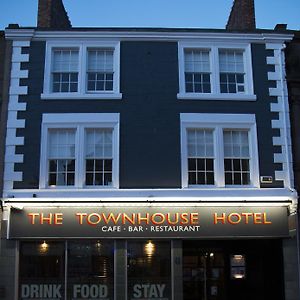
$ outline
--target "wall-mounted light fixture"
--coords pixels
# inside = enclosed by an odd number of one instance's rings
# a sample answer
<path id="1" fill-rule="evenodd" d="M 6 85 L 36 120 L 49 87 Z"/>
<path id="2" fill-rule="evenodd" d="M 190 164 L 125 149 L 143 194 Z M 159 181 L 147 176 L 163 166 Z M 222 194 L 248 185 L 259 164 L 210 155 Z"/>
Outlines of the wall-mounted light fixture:
<path id="1" fill-rule="evenodd" d="M 241 254 L 233 254 L 235 255 L 231 255 L 230 259 L 231 267 L 231 279 L 245 279 L 246 277 L 246 262 L 245 255 Z"/>
<path id="2" fill-rule="evenodd" d="M 47 251 L 48 253 L 49 248 L 49 244 L 47 243 L 45 242 L 47 241 L 43 241 L 43 243 L 41 243 L 39 247 L 40 253 L 45 254 Z"/>

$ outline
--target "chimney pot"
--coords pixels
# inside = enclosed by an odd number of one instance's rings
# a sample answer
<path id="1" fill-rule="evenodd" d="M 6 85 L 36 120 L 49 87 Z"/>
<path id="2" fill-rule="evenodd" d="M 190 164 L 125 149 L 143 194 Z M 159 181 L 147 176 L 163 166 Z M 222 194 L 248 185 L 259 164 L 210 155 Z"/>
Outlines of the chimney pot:
<path id="1" fill-rule="evenodd" d="M 287 24 L 277 24 L 274 29 L 276 31 L 283 31 L 287 30 Z"/>

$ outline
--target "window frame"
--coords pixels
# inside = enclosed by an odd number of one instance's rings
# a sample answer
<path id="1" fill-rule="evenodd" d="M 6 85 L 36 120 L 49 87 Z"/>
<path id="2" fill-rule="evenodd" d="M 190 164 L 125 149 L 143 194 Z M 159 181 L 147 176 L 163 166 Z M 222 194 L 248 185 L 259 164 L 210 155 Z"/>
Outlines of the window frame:
<path id="1" fill-rule="evenodd" d="M 193 113 L 180 113 L 181 129 L 181 160 L 182 188 L 201 188 L 199 189 L 208 188 L 259 188 L 259 170 L 258 151 L 257 132 L 255 116 L 254 114 L 227 114 Z M 214 171 L 215 185 L 188 185 L 188 160 L 187 137 L 187 130 L 192 128 L 207 129 L 213 129 L 214 151 L 215 158 L 214 165 Z M 223 133 L 224 129 L 248 130 L 248 133 L 250 158 L 250 185 L 225 185 L 224 158 L 224 150 Z"/>
<path id="2" fill-rule="evenodd" d="M 46 43 L 45 60 L 45 65 L 44 78 L 43 93 L 41 94 L 41 98 L 46 100 L 65 99 L 116 99 L 122 99 L 122 95 L 120 92 L 120 41 L 114 41 L 89 42 L 83 41 L 74 42 L 56 41 L 49 41 Z M 54 49 L 78 49 L 79 53 L 78 70 L 78 92 L 52 92 L 52 76 L 53 54 Z M 113 62 L 113 90 L 105 91 L 89 92 L 87 89 L 87 62 L 88 58 L 87 55 L 89 49 L 113 49 L 114 53 Z"/>
<path id="3" fill-rule="evenodd" d="M 69 113 L 63 114 L 43 114 L 42 122 L 41 141 L 40 173 L 39 188 L 42 189 L 113 189 L 119 188 L 119 117 L 119 113 Z M 113 130 L 112 135 L 112 157 L 113 161 L 112 168 L 112 185 L 85 185 L 85 128 L 110 128 Z M 70 186 L 69 185 L 52 187 L 48 186 L 48 157 L 49 133 L 49 129 L 65 129 L 75 129 L 75 184 Z"/>
<path id="4" fill-rule="evenodd" d="M 243 44 L 216 43 L 198 42 L 178 42 L 178 46 L 179 86 L 179 92 L 177 95 L 177 99 L 198 100 L 220 100 L 255 101 L 257 96 L 254 93 L 253 80 L 252 67 L 251 44 L 247 43 Z M 209 51 L 211 75 L 211 93 L 196 93 L 186 92 L 185 85 L 185 50 L 200 50 Z M 245 71 L 245 93 L 221 93 L 220 88 L 220 81 L 219 54 L 219 50 L 239 50 L 243 52 L 243 59 Z"/>

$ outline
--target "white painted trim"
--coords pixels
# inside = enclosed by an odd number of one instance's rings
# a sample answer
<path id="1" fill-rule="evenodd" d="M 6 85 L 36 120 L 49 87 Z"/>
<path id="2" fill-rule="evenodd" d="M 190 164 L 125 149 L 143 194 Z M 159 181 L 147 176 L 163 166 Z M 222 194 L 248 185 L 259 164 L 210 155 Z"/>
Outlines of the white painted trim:
<path id="1" fill-rule="evenodd" d="M 148 28 L 150 29 L 136 28 L 138 30 L 126 28 L 118 29 L 120 28 L 98 28 L 98 30 L 74 30 L 76 29 L 64 31 L 39 31 L 35 29 L 5 29 L 5 35 L 6 39 L 27 39 L 40 40 L 59 39 L 63 40 L 70 39 L 80 39 L 89 40 L 106 39 L 135 40 L 167 40 L 174 41 L 183 39 L 187 39 L 201 41 L 215 40 L 225 42 L 232 42 L 240 41 L 260 43 L 283 43 L 292 40 L 294 34 L 288 33 L 280 33 L 272 31 L 263 33 L 234 33 L 223 30 L 221 32 L 217 30 L 215 32 L 193 29 L 176 29 L 172 28 L 154 29 Z"/>
<path id="2" fill-rule="evenodd" d="M 187 146 L 187 141 L 186 132 L 188 128 L 214 128 L 215 170 L 215 188 L 224 188 L 225 184 L 223 160 L 224 155 L 223 152 L 223 128 L 241 129 L 245 129 L 249 130 L 248 139 L 249 137 L 250 163 L 250 176 L 251 186 L 242 186 L 245 188 L 259 188 L 259 171 L 258 154 L 257 137 L 256 120 L 254 114 L 237 114 L 191 113 L 180 113 L 181 129 L 181 160 L 182 188 L 207 188 L 204 186 L 188 186 Z"/>
<path id="3" fill-rule="evenodd" d="M 48 131 L 51 128 L 72 128 L 76 129 L 75 158 L 76 156 L 75 177 L 75 185 L 68 187 L 55 187 L 55 189 L 65 189 L 72 190 L 80 188 L 90 189 L 91 188 L 106 189 L 119 188 L 119 165 L 120 129 L 119 125 L 120 121 L 120 113 L 62 113 L 60 114 L 43 114 L 42 121 L 41 144 L 40 173 L 40 183 L 39 185 L 40 189 L 48 189 L 47 182 L 47 174 L 48 176 L 47 167 Z M 113 183 L 112 187 L 99 186 L 95 187 L 85 187 L 84 184 L 84 168 L 83 166 L 84 162 L 83 158 L 84 150 L 84 128 L 106 128 L 108 127 L 113 129 L 113 177 L 112 179 Z"/>
<path id="4" fill-rule="evenodd" d="M 114 41 L 105 40 L 101 41 L 80 41 L 75 39 L 73 40 L 55 40 L 47 41 L 46 46 L 45 61 L 44 84 L 43 92 L 40 99 L 51 100 L 61 99 L 68 100 L 92 99 L 97 100 L 122 99 L 122 95 L 120 91 L 120 43 L 118 40 Z M 114 49 L 114 63 L 113 68 L 114 72 L 113 87 L 113 91 L 88 92 L 86 88 L 86 64 L 88 48 L 109 48 Z M 75 48 L 79 50 L 78 73 L 78 92 L 66 93 L 55 93 L 51 91 L 52 87 L 52 80 L 51 69 L 53 59 L 52 54 L 54 48 Z"/>
<path id="5" fill-rule="evenodd" d="M 286 81 L 284 51 L 285 45 L 281 43 L 266 43 L 266 49 L 274 50 L 274 55 L 270 57 L 267 57 L 267 64 L 275 66 L 275 72 L 268 72 L 268 80 L 276 81 L 276 88 L 269 88 L 269 95 L 277 98 L 277 103 L 270 103 L 272 113 L 273 112 L 277 112 L 279 116 L 279 120 L 271 120 L 272 128 L 280 130 L 280 136 L 276 137 L 273 137 L 273 146 L 281 146 L 282 153 L 274 153 L 274 163 L 278 163 L 282 164 L 282 171 L 275 171 L 275 179 L 284 183 L 284 187 L 289 188 L 293 188 L 293 181 L 291 145 L 289 110 L 287 86 Z"/>
<path id="6" fill-rule="evenodd" d="M 251 45 L 248 43 L 221 43 L 216 41 L 204 42 L 188 42 L 183 40 L 178 42 L 178 46 L 179 86 L 179 92 L 176 97 L 181 100 L 217 100 L 250 101 L 256 101 L 256 95 L 254 95 L 252 66 L 251 49 Z M 185 90 L 184 57 L 184 49 L 191 49 L 208 50 L 210 59 L 211 87 L 211 93 L 187 93 Z M 243 56 L 245 72 L 245 93 L 220 93 L 219 66 L 219 49 L 237 49 L 243 51 Z"/>
<path id="7" fill-rule="evenodd" d="M 237 187 L 235 188 L 228 188 L 180 189 L 70 189 L 61 189 L 57 190 L 53 189 L 26 189 L 10 190 L 4 197 L 4 201 L 17 202 L 24 201 L 26 207 L 26 202 L 35 201 L 35 205 L 48 199 L 57 202 L 61 201 L 70 202 L 80 202 L 99 201 L 98 205 L 102 205 L 101 200 L 106 201 L 114 201 L 119 202 L 126 201 L 138 201 L 142 200 L 150 202 L 153 201 L 180 201 L 184 202 L 191 201 L 216 201 L 261 201 L 270 202 L 274 201 L 297 200 L 297 191 L 286 188 L 241 188 Z M 37 198 L 33 199 L 32 194 L 36 194 Z"/>
<path id="8" fill-rule="evenodd" d="M 217 100 L 236 101 L 256 101 L 257 99 L 256 95 L 233 94 L 221 94 L 193 93 L 178 93 L 177 95 L 177 99 L 184 100 L 206 100 L 210 101 Z"/>
<path id="9" fill-rule="evenodd" d="M 15 151 L 17 145 L 24 145 L 24 137 L 16 135 L 18 128 L 25 128 L 25 119 L 18 119 L 18 111 L 26 111 L 26 103 L 19 103 L 19 95 L 26 95 L 28 92 L 28 86 L 20 86 L 20 79 L 28 77 L 28 70 L 21 70 L 21 63 L 29 61 L 29 54 L 22 54 L 22 47 L 30 47 L 30 41 L 26 40 L 14 40 L 12 44 L 12 56 L 11 63 L 10 84 L 9 91 L 8 114 L 6 127 L 7 127 L 6 133 L 4 168 L 4 192 L 13 188 L 14 181 L 22 181 L 23 173 L 14 171 L 15 164 L 23 162 L 24 158 L 23 154 L 16 154 Z"/>
<path id="10" fill-rule="evenodd" d="M 204 123 L 212 125 L 214 125 L 217 123 L 226 123 L 230 124 L 231 123 L 238 124 L 243 123 L 248 124 L 252 124 L 256 122 L 255 115 L 251 114 L 231 114 L 199 113 L 182 113 L 181 112 L 180 117 L 181 122 L 188 123 L 188 122 L 193 123 Z"/>
<path id="11" fill-rule="evenodd" d="M 119 122 L 120 117 L 119 113 L 58 113 L 56 114 L 43 114 L 42 119 L 42 123 L 45 124 L 49 124 L 68 123 L 66 124 L 73 123 L 102 123 L 109 122 L 114 123 Z"/>
<path id="12" fill-rule="evenodd" d="M 122 93 L 114 93 L 104 92 L 102 93 L 95 93 L 97 94 L 89 93 L 84 94 L 72 93 L 61 93 L 41 94 L 41 99 L 46 100 L 87 100 L 85 99 L 92 100 L 118 100 L 122 99 Z"/>

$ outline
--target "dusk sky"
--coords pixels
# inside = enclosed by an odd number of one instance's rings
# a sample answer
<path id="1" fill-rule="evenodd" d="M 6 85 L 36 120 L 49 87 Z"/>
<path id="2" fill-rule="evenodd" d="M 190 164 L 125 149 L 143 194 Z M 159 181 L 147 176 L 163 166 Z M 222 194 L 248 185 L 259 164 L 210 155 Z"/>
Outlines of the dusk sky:
<path id="1" fill-rule="evenodd" d="M 105 0 L 64 0 L 65 7 L 74 27 L 173 27 L 196 28 L 224 28 L 233 2 L 233 0 L 211 0 L 207 1 L 201 0 Z M 256 0 L 256 20 L 258 28 L 273 29 L 277 23 L 284 23 L 288 24 L 288 28 L 300 30 L 300 0 Z M 36 26 L 37 6 L 38 0 L 0 0 L 0 29 L 4 29 L 9 23 L 17 23 L 22 26 Z"/>

